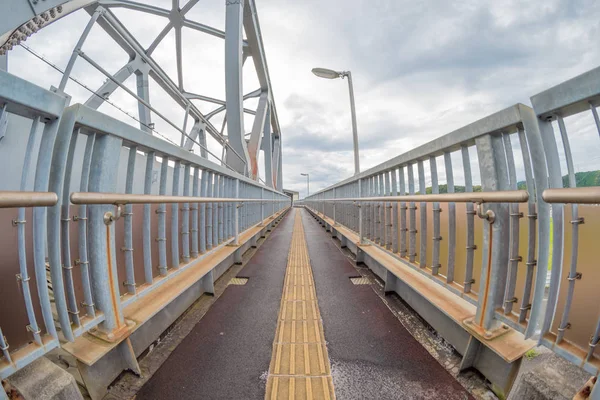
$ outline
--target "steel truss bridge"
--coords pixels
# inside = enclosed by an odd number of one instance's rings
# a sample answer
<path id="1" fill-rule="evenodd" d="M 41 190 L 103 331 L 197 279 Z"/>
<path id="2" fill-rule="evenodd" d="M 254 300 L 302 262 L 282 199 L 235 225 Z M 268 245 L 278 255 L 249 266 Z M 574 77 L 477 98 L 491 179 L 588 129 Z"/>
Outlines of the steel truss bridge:
<path id="1" fill-rule="evenodd" d="M 396 292 L 462 356 L 461 371 L 474 367 L 505 393 L 509 393 L 525 352 L 541 344 L 593 375 L 600 373 L 600 297 L 593 236 L 600 225 L 600 187 L 578 188 L 566 120 L 590 113 L 599 133 L 600 67 L 531 97 L 532 107 L 519 103 L 395 157 L 304 199 L 292 214 L 290 198 L 283 193 L 281 134 L 254 0 L 226 0 L 224 32 L 186 17 L 199 0 L 173 1 L 170 10 L 126 0 L 16 0 L 0 7 L 0 163 L 4 176 L 0 185 L 1 260 L 0 301 L 12 307 L 0 309 L 0 378 L 6 378 L 59 347 L 73 356 L 91 398 L 103 398 L 108 386 L 126 369 L 141 374 L 138 357 L 204 293 L 215 293 L 215 281 L 282 221 L 289 226 L 290 259 L 305 261 L 287 269 L 304 268 L 320 298 L 317 265 L 325 253 L 307 254 L 319 245 L 302 238 L 306 229 L 313 233 L 305 217 L 310 214 L 385 283 L 385 292 Z M 184 34 L 187 29 L 224 40 L 225 100 L 199 94 L 187 83 L 183 60 Z M 65 68 L 54 65 L 23 42 L 44 27 L 83 9 L 90 17 Z M 60 80 L 48 90 L 6 72 L 6 60 L 17 45 L 60 71 Z M 114 73 L 82 50 L 93 27 L 100 27 L 130 59 Z M 165 27 L 146 48 L 115 14 L 118 8 L 163 18 Z M 134 126 L 98 110 L 115 93 L 124 92 L 137 103 Z M 173 31 L 176 72 L 172 77 L 155 61 L 155 52 Z M 185 113 L 183 122 L 170 120 L 149 92 L 155 84 Z M 71 74 L 78 63 L 86 63 L 107 79 L 100 87 L 90 88 Z M 243 67 L 251 58 L 259 87 L 244 92 Z M 90 91 L 87 101 L 75 104 L 67 89 L 71 81 Z M 266 390 L 277 398 L 277 372 L 271 368 Z M 179 136 L 166 135 L 155 128 L 158 121 Z M 517 168 L 525 169 L 524 187 L 517 182 Z M 464 176 L 464 192 L 455 189 L 457 176 Z M 287 254 L 287 246 L 271 245 L 272 252 Z M 473 175 L 481 176 L 481 192 L 473 184 Z M 135 77 L 136 91 L 126 86 L 128 78 Z M 252 118 L 251 130 L 245 129 L 245 115 Z M 317 344 L 324 327 L 315 327 Z M 446 187 L 441 191 L 440 176 L 445 175 Z M 250 99 L 258 99 L 255 109 L 248 106 Z M 460 154 L 461 164 L 452 159 L 452 154 Z M 561 157 L 566 160 L 567 170 L 561 169 Z M 324 394 L 329 387 L 324 375 Z M 591 394 L 600 399 L 600 389 Z"/>

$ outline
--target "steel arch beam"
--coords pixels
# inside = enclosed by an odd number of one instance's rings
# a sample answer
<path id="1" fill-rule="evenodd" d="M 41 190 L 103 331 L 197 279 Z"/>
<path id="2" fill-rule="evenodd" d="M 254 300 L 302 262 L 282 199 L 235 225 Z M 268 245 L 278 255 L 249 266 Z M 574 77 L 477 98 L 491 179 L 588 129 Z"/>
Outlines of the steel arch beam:
<path id="1" fill-rule="evenodd" d="M 226 151 L 226 163 L 240 173 L 245 175 L 249 169 L 250 159 L 244 135 L 243 104 L 242 79 L 243 57 L 242 43 L 243 39 L 243 17 L 244 9 L 243 0 L 231 0 L 226 2 L 226 26 L 225 49 L 225 65 L 227 124 L 228 139 L 230 145 L 241 157 L 231 151 Z"/>

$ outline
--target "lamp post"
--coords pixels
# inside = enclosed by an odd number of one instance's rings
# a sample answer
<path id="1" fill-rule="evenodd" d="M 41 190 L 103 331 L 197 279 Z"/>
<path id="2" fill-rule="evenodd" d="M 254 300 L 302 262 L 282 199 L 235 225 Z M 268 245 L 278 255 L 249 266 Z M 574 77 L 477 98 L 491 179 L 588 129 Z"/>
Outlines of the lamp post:
<path id="1" fill-rule="evenodd" d="M 322 68 L 313 68 L 312 71 L 316 76 L 327 79 L 348 78 L 349 91 L 351 111 L 353 135 L 354 155 L 355 175 L 359 174 L 360 170 L 359 161 L 359 155 L 358 138 L 356 117 L 354 95 L 353 89 L 352 76 L 350 71 L 338 71 Z"/>
<path id="2" fill-rule="evenodd" d="M 307 193 L 306 197 L 310 196 L 309 195 L 309 173 L 301 173 L 302 176 L 306 176 L 307 180 Z"/>

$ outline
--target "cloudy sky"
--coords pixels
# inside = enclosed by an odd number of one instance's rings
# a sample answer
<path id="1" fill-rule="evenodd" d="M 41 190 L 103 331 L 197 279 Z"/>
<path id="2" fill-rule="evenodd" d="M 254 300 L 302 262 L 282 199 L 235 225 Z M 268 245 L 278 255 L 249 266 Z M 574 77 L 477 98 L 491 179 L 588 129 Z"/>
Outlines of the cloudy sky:
<path id="1" fill-rule="evenodd" d="M 307 171 L 311 176 L 311 191 L 315 191 L 353 174 L 351 125 L 346 81 L 318 79 L 311 74 L 311 67 L 321 67 L 352 71 L 354 79 L 362 170 L 517 102 L 528 104 L 531 95 L 600 65 L 600 2 L 593 0 L 532 0 L 460 1 L 430 0 L 422 1 L 392 0 L 256 0 L 284 144 L 284 187 L 306 193 L 305 178 L 299 174 Z M 224 99 L 223 41 L 193 32 L 184 32 L 184 58 L 186 90 Z M 63 69 L 78 37 L 90 16 L 80 11 L 36 34 L 26 44 Z M 47 87 L 58 84 L 60 75 L 18 47 L 10 56 L 9 71 Z M 94 29 L 83 50 L 113 73 L 126 63 L 127 58 L 98 27 Z M 146 47 L 167 22 L 157 17 L 142 16 L 132 11 L 115 10 L 116 14 Z M 188 17 L 224 30 L 225 0 L 200 0 Z M 155 56 L 165 71 L 176 77 L 172 32 L 157 49 Z M 105 78 L 80 59 L 72 74 L 91 88 L 99 86 Z M 173 120 L 182 121 L 184 113 L 155 88 L 151 101 Z M 583 123 L 573 121 L 573 127 L 582 131 L 581 136 L 571 145 L 575 154 L 586 151 L 585 138 L 597 139 L 587 118 Z M 110 97 L 113 102 L 135 115 L 136 103 L 122 91 Z M 258 86 L 250 61 L 244 68 L 244 92 L 250 92 Z M 89 93 L 71 82 L 66 89 L 76 101 L 85 101 Z M 156 129 L 178 142 L 179 138 L 164 122 L 156 120 Z M 106 103 L 101 110 L 131 123 L 136 123 Z M 576 157 L 578 170 L 591 169 L 583 157 Z M 148 2 L 168 8 L 171 1 L 152 0 Z M 198 103 L 202 111 L 210 111 L 214 106 Z M 594 163 L 600 164 L 596 151 L 589 154 Z M 250 130 L 252 119 L 246 119 L 246 131 Z M 210 147 L 220 156 L 220 150 L 211 142 Z M 132 77 L 127 84 L 134 89 L 135 81 Z M 255 107 L 257 103 L 250 101 L 246 106 Z"/>

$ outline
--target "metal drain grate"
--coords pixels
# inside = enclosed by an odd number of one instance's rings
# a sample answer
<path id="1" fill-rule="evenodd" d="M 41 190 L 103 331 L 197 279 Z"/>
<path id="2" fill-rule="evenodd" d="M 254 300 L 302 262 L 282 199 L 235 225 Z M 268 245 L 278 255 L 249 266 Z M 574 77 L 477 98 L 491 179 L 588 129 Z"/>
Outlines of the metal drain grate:
<path id="1" fill-rule="evenodd" d="M 229 283 L 231 285 L 246 285 L 249 279 L 248 278 L 244 278 L 237 277 L 233 278 L 232 278 Z"/>
<path id="2" fill-rule="evenodd" d="M 364 277 L 360 276 L 362 277 L 352 277 L 350 278 L 351 282 L 355 285 L 368 285 L 370 284 L 370 280 L 368 278 Z"/>

